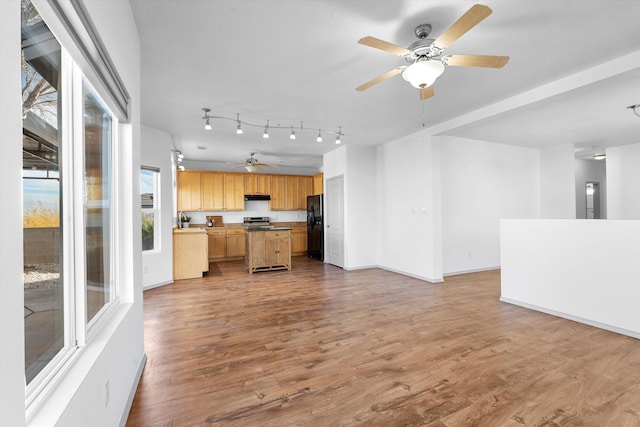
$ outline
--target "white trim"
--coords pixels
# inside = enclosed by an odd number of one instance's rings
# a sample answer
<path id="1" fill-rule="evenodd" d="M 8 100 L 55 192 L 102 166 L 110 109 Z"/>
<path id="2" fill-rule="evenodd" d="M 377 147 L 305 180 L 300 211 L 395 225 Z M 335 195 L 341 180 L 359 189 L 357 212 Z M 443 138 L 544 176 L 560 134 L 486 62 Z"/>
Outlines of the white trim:
<path id="1" fill-rule="evenodd" d="M 638 339 L 640 339 L 640 333 L 622 328 L 580 317 L 531 304 L 507 298 L 501 296 L 499 300 L 503 302 L 519 306 L 547 314 L 584 324 L 601 329 Z"/>
<path id="2" fill-rule="evenodd" d="M 445 279 L 439 278 L 441 279 L 436 279 L 418 275 L 413 274 L 383 266 L 379 266 L 378 268 L 406 276 L 421 280 L 432 283 L 443 283 Z"/>
<path id="3" fill-rule="evenodd" d="M 159 287 L 173 284 L 175 282 L 172 280 L 168 280 L 170 281 L 166 281 L 153 284 L 143 287 L 143 291 L 145 291 L 153 289 Z"/>
<path id="4" fill-rule="evenodd" d="M 137 368 L 127 399 L 122 411 L 119 424 L 120 427 L 124 427 L 126 424 L 139 383 L 145 366 L 147 361 L 146 353 L 143 353 Z"/>
<path id="5" fill-rule="evenodd" d="M 483 268 L 466 270 L 444 273 L 442 277 L 446 277 L 460 275 L 474 273 L 489 271 L 496 270 L 500 270 L 501 266 L 497 266 L 487 267 Z"/>

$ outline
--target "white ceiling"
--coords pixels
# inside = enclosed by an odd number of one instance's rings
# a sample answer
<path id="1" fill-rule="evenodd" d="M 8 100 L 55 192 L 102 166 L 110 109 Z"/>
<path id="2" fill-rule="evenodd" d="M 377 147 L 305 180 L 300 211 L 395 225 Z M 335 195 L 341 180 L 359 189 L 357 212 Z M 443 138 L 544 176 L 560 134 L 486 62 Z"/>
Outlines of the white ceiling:
<path id="1" fill-rule="evenodd" d="M 417 24 L 430 23 L 434 39 L 472 6 L 472 1 L 448 0 L 131 0 L 141 39 L 142 95 L 142 123 L 172 133 L 175 144 L 188 160 L 207 162 L 242 161 L 254 150 L 260 161 L 304 168 L 321 166 L 321 155 L 336 148 L 334 135 L 326 135 L 322 143 L 315 142 L 318 128 L 336 131 L 342 126 L 344 144 L 379 145 L 495 103 L 640 50 L 640 0 L 498 0 L 482 2 L 492 8 L 494 13 L 447 49 L 446 54 L 510 55 L 510 61 L 502 70 L 450 66 L 434 84 L 435 97 L 421 102 L 417 91 L 399 76 L 359 93 L 355 87 L 404 63 L 402 58 L 356 43 L 366 34 L 406 47 L 416 39 L 413 30 Z M 640 71 L 636 69 L 448 130 L 446 134 L 532 147 L 571 143 L 583 150 L 639 141 L 640 119 L 624 107 L 640 102 Z M 212 108 L 210 114 L 228 117 L 264 126 L 267 120 L 286 129 L 272 129 L 268 140 L 262 139 L 262 129 L 245 126 L 243 135 L 236 135 L 234 121 L 213 120 L 214 130 L 203 130 L 202 107 Z M 300 122 L 316 131 L 299 132 L 297 141 L 289 140 L 289 126 L 300 127 Z"/>

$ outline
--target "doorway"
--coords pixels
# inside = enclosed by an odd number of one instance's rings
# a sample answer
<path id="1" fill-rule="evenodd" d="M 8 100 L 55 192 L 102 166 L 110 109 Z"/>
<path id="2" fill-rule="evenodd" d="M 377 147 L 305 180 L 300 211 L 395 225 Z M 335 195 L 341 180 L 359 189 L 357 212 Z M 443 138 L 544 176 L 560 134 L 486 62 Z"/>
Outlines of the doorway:
<path id="1" fill-rule="evenodd" d="M 341 174 L 340 176 L 327 179 L 325 211 L 326 219 L 325 223 L 327 244 L 326 246 L 327 250 L 325 256 L 326 262 L 339 267 L 344 268 L 344 178 Z"/>
<path id="2" fill-rule="evenodd" d="M 585 188 L 586 194 L 586 219 L 601 219 L 600 204 L 600 190 L 598 182 L 586 182 Z"/>

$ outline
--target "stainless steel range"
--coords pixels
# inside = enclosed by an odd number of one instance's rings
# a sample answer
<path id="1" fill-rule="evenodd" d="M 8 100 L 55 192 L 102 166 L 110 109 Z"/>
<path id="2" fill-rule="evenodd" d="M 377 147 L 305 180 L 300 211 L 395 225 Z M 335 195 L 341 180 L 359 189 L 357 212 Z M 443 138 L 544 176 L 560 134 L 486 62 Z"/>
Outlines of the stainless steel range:
<path id="1" fill-rule="evenodd" d="M 244 217 L 243 223 L 245 227 L 250 228 L 264 228 L 266 229 L 275 227 L 270 223 L 270 217 Z"/>

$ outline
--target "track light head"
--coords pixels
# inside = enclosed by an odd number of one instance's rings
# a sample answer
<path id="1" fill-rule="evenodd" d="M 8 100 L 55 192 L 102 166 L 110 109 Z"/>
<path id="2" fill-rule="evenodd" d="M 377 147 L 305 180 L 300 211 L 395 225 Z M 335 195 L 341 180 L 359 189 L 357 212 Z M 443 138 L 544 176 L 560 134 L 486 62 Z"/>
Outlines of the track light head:
<path id="1" fill-rule="evenodd" d="M 205 124 L 204 129 L 207 130 L 211 130 L 212 128 L 212 127 L 210 123 L 210 118 L 207 118 L 205 122 Z"/>
<path id="2" fill-rule="evenodd" d="M 318 129 L 319 132 L 317 137 L 316 140 L 318 142 L 322 142 L 323 139 L 322 138 L 320 129 Z"/>

